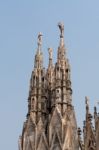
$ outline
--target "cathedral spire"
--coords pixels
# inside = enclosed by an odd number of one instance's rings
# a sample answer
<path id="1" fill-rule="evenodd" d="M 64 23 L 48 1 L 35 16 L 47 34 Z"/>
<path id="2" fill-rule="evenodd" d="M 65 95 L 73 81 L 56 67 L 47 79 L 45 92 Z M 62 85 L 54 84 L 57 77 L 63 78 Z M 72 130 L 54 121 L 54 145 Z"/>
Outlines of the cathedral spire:
<path id="1" fill-rule="evenodd" d="M 37 52 L 35 56 L 35 62 L 34 67 L 37 68 L 41 68 L 43 64 L 42 51 L 41 52 L 42 48 L 42 33 L 40 31 L 38 35 L 38 40 L 37 44 L 38 44 Z"/>
<path id="2" fill-rule="evenodd" d="M 85 150 L 91 150 L 89 149 L 97 150 L 99 149 L 96 149 L 96 143 L 95 130 L 92 124 L 92 121 L 93 117 L 90 113 L 89 108 L 89 99 L 86 97 L 85 96 L 86 102 L 86 122 L 85 120 L 84 131 L 83 129 L 84 133 L 84 140 Z"/>
<path id="3" fill-rule="evenodd" d="M 39 32 L 38 37 L 37 46 L 38 44 L 36 55 L 35 54 L 34 70 L 32 71 L 30 89 L 28 101 L 28 115 L 27 120 L 23 129 L 22 136 L 19 141 L 19 150 L 68 150 L 78 150 L 78 142 L 77 127 L 74 109 L 72 106 L 72 93 L 70 75 L 70 68 L 68 60 L 65 58 L 65 54 L 64 33 L 64 25 L 61 23 L 59 23 L 58 26 L 60 30 L 60 43 L 58 49 L 58 57 L 57 61 L 54 66 L 52 59 L 52 48 L 48 48 L 49 56 L 49 63 L 48 68 L 44 69 L 42 59 L 43 61 L 42 54 L 42 34 L 40 33 Z"/>

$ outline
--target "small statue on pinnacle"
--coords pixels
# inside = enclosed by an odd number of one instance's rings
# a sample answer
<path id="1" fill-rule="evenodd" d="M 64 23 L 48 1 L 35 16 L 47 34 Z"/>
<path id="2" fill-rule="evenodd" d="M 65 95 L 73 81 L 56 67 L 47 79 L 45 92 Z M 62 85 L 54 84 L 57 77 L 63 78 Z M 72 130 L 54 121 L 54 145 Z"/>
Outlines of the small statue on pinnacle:
<path id="1" fill-rule="evenodd" d="M 38 47 L 41 47 L 42 43 L 42 34 L 43 33 L 39 32 L 38 37 Z"/>
<path id="2" fill-rule="evenodd" d="M 60 33 L 61 31 L 60 37 L 64 37 L 64 24 L 63 23 L 59 23 L 58 26 L 60 30 Z"/>

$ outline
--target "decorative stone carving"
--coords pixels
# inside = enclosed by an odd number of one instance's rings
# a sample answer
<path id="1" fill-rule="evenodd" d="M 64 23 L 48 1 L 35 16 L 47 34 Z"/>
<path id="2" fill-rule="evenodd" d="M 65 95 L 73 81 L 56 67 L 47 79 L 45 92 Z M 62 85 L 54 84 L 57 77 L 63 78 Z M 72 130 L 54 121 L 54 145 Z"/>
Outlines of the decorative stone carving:
<path id="1" fill-rule="evenodd" d="M 82 141 L 81 137 L 81 133 L 80 128 L 78 131 L 77 129 L 77 125 L 76 121 L 74 108 L 72 104 L 72 94 L 70 74 L 70 67 L 69 62 L 65 55 L 64 34 L 64 25 L 61 23 L 58 24 L 60 31 L 60 42 L 58 50 L 57 61 L 55 65 L 55 67 L 52 63 L 52 48 L 48 48 L 49 54 L 49 64 L 47 69 L 44 69 L 42 61 L 42 54 L 41 50 L 42 42 L 42 35 L 43 34 L 39 33 L 38 38 L 38 46 L 36 56 L 35 54 L 34 71 L 33 70 L 32 73 L 30 81 L 30 85 L 28 103 L 28 110 L 27 119 L 25 123 L 24 124 L 22 134 L 19 139 L 19 150 L 99 150 L 99 115 L 97 112 L 96 107 L 95 110 L 94 114 L 95 124 L 95 130 L 92 126 L 92 117 L 89 111 L 89 104 L 87 96 L 86 99 L 86 120 L 84 124 L 84 128 L 83 131 L 84 135 L 84 140 Z"/>

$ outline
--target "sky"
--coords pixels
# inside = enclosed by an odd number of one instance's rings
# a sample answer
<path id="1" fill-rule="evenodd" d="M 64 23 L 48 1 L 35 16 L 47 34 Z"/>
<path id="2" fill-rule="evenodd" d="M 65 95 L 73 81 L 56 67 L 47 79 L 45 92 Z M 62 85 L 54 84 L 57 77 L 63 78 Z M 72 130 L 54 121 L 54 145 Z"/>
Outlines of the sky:
<path id="1" fill-rule="evenodd" d="M 37 38 L 38 32 L 42 32 L 43 36 L 43 48 L 42 48 L 44 59 L 44 64 L 47 68 L 48 58 L 48 47 L 53 47 L 53 55 L 54 63 L 56 60 L 56 56 L 59 43 L 59 30 L 57 26 L 58 22 L 63 22 L 65 27 L 65 44 L 67 51 L 67 56 L 69 59 L 71 67 L 71 75 L 73 94 L 72 99 L 76 114 L 77 122 L 78 126 L 83 126 L 83 121 L 85 117 L 85 96 L 88 96 L 90 100 L 90 112 L 93 112 L 93 108 L 99 100 L 99 0 L 27 0 L 0 0 L 0 149 L 6 150 L 18 150 L 18 138 L 22 131 L 23 123 L 26 119 L 27 109 L 27 102 L 30 76 L 34 66 L 34 57 L 36 52 L 37 46 Z M 99 111 L 99 106 L 97 106 L 97 107 Z"/>

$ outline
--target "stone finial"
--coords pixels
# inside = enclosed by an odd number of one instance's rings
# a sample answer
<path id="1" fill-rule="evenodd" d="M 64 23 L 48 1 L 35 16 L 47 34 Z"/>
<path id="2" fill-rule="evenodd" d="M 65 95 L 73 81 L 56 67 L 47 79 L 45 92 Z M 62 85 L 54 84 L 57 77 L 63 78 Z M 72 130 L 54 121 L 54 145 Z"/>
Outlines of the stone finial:
<path id="1" fill-rule="evenodd" d="M 48 48 L 49 56 L 49 67 L 52 67 L 52 63 L 53 65 L 52 60 L 52 55 L 53 49 L 52 48 Z"/>
<path id="2" fill-rule="evenodd" d="M 64 36 L 64 24 L 60 22 L 59 24 L 58 22 L 58 26 L 60 30 L 60 34 L 61 32 L 60 37 L 63 38 Z"/>
<path id="3" fill-rule="evenodd" d="M 89 107 L 89 99 L 86 95 L 85 100 L 86 106 Z"/>
<path id="4" fill-rule="evenodd" d="M 37 48 L 37 52 L 35 56 L 35 59 L 34 68 L 41 68 L 43 65 L 43 55 L 41 51 L 42 47 L 42 34 L 43 33 L 39 32 L 38 37 L 38 42 L 37 40 L 38 47 Z"/>
<path id="5" fill-rule="evenodd" d="M 60 46 L 61 48 L 64 44 L 64 24 L 62 23 L 58 23 L 58 25 L 60 32 Z"/>
<path id="6" fill-rule="evenodd" d="M 42 34 L 43 33 L 39 32 L 38 37 L 38 50 L 41 50 L 42 42 Z"/>
<path id="7" fill-rule="evenodd" d="M 86 109 L 86 119 L 88 117 L 89 111 L 89 99 L 86 95 L 85 99 Z"/>
<path id="8" fill-rule="evenodd" d="M 48 48 L 49 55 L 49 59 L 52 59 L 52 55 L 53 49 L 52 48 Z"/>

